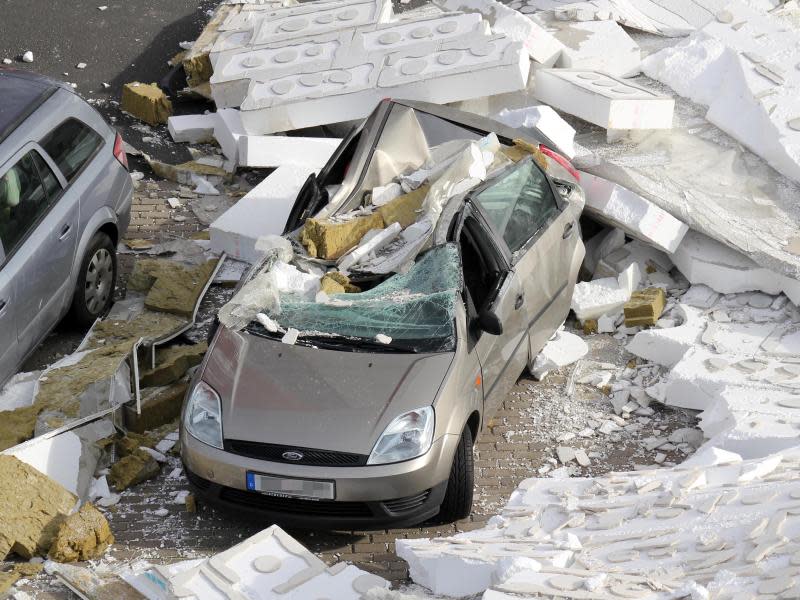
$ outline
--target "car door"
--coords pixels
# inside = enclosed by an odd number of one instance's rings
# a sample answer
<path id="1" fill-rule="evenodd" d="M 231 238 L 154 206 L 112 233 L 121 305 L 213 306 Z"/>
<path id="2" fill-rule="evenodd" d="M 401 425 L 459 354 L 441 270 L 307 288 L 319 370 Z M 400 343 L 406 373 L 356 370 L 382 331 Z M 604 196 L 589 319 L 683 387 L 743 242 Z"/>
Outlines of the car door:
<path id="1" fill-rule="evenodd" d="M 5 192 L 0 191 L 4 204 L 0 209 L 0 237 L 6 250 L 4 269 L 14 286 L 15 316 L 20 358 L 24 357 L 58 321 L 71 297 L 70 276 L 76 245 L 79 212 L 77 199 L 63 196 L 64 182 L 45 158 L 45 153 L 34 143 L 27 145 L 11 160 L 6 163 L 0 176 L 5 185 Z"/>
<path id="2" fill-rule="evenodd" d="M 457 236 L 461 249 L 465 285 L 464 298 L 467 314 L 467 346 L 469 354 L 476 352 L 481 365 L 485 421 L 495 412 L 525 367 L 527 356 L 527 336 L 525 315 L 519 304 L 519 299 L 522 295 L 522 283 L 508 264 L 508 258 L 496 243 L 489 227 L 481 215 L 468 204 L 462 215 Z M 494 315 L 501 326 L 501 331 L 490 332 L 487 324 L 481 322 L 488 315 Z"/>
<path id="3" fill-rule="evenodd" d="M 576 210 L 558 194 L 551 181 L 533 158 L 527 158 L 474 196 L 475 200 L 485 213 L 494 233 L 510 254 L 512 268 L 522 285 L 521 310 L 525 315 L 529 332 L 530 356 L 535 356 L 567 316 L 575 278 L 574 268 L 576 253 L 582 252 Z"/>
<path id="4" fill-rule="evenodd" d="M 13 287 L 9 277 L 4 271 L 0 269 L 0 389 L 6 380 L 16 372 L 18 357 L 18 350 L 16 326 L 14 314 L 16 304 L 14 300 Z M 4 254 L 0 243 L 0 261 L 2 261 Z"/>

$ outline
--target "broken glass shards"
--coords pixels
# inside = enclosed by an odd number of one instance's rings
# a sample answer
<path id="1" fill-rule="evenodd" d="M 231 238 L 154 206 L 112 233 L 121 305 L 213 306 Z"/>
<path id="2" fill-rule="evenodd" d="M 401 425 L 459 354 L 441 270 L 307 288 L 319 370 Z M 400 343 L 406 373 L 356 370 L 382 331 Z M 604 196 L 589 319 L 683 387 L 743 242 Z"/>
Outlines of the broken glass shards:
<path id="1" fill-rule="evenodd" d="M 456 244 L 449 244 L 433 248 L 420 257 L 407 273 L 394 275 L 376 287 L 366 292 L 338 295 L 326 303 L 309 302 L 294 294 L 282 294 L 280 314 L 266 312 L 285 329 L 294 328 L 298 331 L 372 340 L 381 334 L 390 337 L 397 346 L 411 346 L 431 351 L 453 350 L 455 346 L 455 325 L 454 321 L 456 302 L 462 286 L 460 260 Z"/>

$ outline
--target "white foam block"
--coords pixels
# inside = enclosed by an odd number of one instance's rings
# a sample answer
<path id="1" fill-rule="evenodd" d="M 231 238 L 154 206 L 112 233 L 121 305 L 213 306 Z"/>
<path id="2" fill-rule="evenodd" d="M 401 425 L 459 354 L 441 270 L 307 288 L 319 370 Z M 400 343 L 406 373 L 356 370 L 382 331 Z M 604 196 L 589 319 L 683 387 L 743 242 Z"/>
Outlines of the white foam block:
<path id="1" fill-rule="evenodd" d="M 800 122 L 797 111 L 797 99 L 800 95 L 800 71 L 796 67 L 800 31 L 781 20 L 734 1 L 699 31 L 682 43 L 649 56 L 642 65 L 647 75 L 670 86 L 678 93 L 708 107 L 707 119 L 758 154 L 777 170 L 796 181 L 800 181 Z"/>
<path id="2" fill-rule="evenodd" d="M 578 319 L 582 322 L 588 319 L 596 319 L 602 316 L 619 312 L 630 298 L 633 291 L 642 279 L 637 264 L 633 263 L 616 278 L 604 278 L 576 284 L 571 303 L 571 307 Z"/>
<path id="3" fill-rule="evenodd" d="M 317 170 L 322 168 L 342 141 L 336 138 L 320 138 L 277 136 L 255 136 L 245 135 L 238 138 L 238 164 L 243 167 L 266 168 L 287 165 L 297 166 Z"/>
<path id="4" fill-rule="evenodd" d="M 477 12 L 487 19 L 494 32 L 501 33 L 514 40 L 522 43 L 532 59 L 544 66 L 553 66 L 565 48 L 563 43 L 559 40 L 540 23 L 517 11 L 495 0 L 436 0 L 435 4 L 448 11 L 471 12 Z"/>
<path id="5" fill-rule="evenodd" d="M 153 567 L 142 572 L 134 572 L 124 577 L 128 582 L 149 598 L 195 598 L 205 600 L 229 600 L 237 598 L 301 600 L 326 597 L 344 600 L 361 600 L 371 590 L 389 588 L 389 582 L 345 562 L 329 567 L 278 526 L 274 525 L 227 550 L 200 562 L 188 561 L 171 565 Z"/>
<path id="6" fill-rule="evenodd" d="M 700 337 L 705 329 L 707 321 L 698 309 L 684 305 L 678 305 L 675 310 L 683 322 L 678 326 L 671 328 L 655 328 L 647 329 L 637 332 L 626 348 L 628 352 L 654 363 L 673 368 L 699 341 Z"/>
<path id="7" fill-rule="evenodd" d="M 78 489 L 82 447 L 81 438 L 70 430 L 50 438 L 37 440 L 11 450 L 7 452 L 53 479 L 74 494 L 79 495 L 83 491 Z"/>
<path id="8" fill-rule="evenodd" d="M 620 77 L 636 74 L 640 69 L 641 51 L 638 45 L 614 20 L 565 23 L 556 32 L 556 38 L 565 45 L 556 65 L 562 68 L 592 70 L 603 72 Z"/>
<path id="9" fill-rule="evenodd" d="M 195 115 L 187 115 L 173 116 L 168 118 L 168 129 L 173 141 L 177 142 L 200 143 L 211 142 L 214 138 L 214 129 L 217 123 L 217 117 L 213 114 L 199 114 Z"/>
<path id="10" fill-rule="evenodd" d="M 298 192 L 314 169 L 285 165 L 278 168 L 232 207 L 210 225 L 211 248 L 216 252 L 224 252 L 236 259 L 252 262 L 259 258 L 254 246 L 259 238 L 266 235 L 281 235 Z"/>
<path id="11" fill-rule="evenodd" d="M 672 127 L 674 99 L 604 73 L 590 70 L 554 69 L 537 69 L 535 73 L 534 93 L 537 98 L 559 110 L 576 116 L 610 130 L 645 129 L 668 129 Z"/>
<path id="12" fill-rule="evenodd" d="M 385 60 L 365 62 L 346 68 L 318 72 L 314 78 L 299 74 L 283 77 L 267 83 L 251 82 L 247 97 L 241 106 L 243 126 L 250 134 L 265 134 L 334 122 L 365 118 L 384 97 L 393 97 L 443 104 L 476 97 L 520 90 L 526 86 L 531 63 L 521 44 L 501 35 L 488 35 L 476 33 L 470 37 L 443 41 L 427 47 L 422 46 L 396 52 Z"/>
<path id="13" fill-rule="evenodd" d="M 216 115 L 217 119 L 215 124 L 213 134 L 222 149 L 223 153 L 226 157 L 228 166 L 235 167 L 238 163 L 238 142 L 240 137 L 246 134 L 239 110 L 227 108 L 222 108 L 217 111 Z"/>
<path id="14" fill-rule="evenodd" d="M 675 251 L 688 230 L 686 225 L 648 200 L 617 184 L 602 178 L 581 171 L 581 184 L 586 194 L 585 210 L 594 217 L 616 227 L 623 229 L 630 235 L 670 253 Z"/>
<path id="15" fill-rule="evenodd" d="M 531 371 L 535 378 L 540 379 L 548 372 L 576 362 L 585 356 L 588 352 L 588 347 L 585 341 L 576 335 L 560 329 L 547 343 L 535 359 Z"/>
<path id="16" fill-rule="evenodd" d="M 536 129 L 552 141 L 556 145 L 553 149 L 572 159 L 575 154 L 574 142 L 575 130 L 550 107 L 541 105 L 509 110 L 505 108 L 492 118 L 510 127 L 521 129 Z"/>
<path id="17" fill-rule="evenodd" d="M 753 260 L 699 232 L 691 231 L 685 236 L 672 257 L 675 264 L 684 276 L 693 284 L 704 284 L 721 294 L 758 290 L 770 294 L 785 293 L 795 305 L 800 306 L 800 281 L 769 270 L 756 264 Z"/>

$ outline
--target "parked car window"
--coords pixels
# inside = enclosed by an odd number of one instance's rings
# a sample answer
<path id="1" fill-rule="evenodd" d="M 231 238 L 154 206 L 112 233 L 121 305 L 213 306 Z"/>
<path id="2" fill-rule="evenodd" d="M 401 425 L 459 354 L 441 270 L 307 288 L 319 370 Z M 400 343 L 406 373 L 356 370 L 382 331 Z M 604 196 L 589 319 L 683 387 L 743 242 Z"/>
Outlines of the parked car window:
<path id="1" fill-rule="evenodd" d="M 59 196 L 62 191 L 61 186 L 53 171 L 44 159 L 40 155 L 37 151 L 31 153 L 48 197 L 49 202 L 52 203 Z"/>
<path id="2" fill-rule="evenodd" d="M 32 150 L 0 178 L 0 238 L 7 257 L 26 236 L 49 206 L 48 196 L 42 184 L 35 162 L 40 159 Z"/>
<path id="3" fill-rule="evenodd" d="M 523 162 L 523 163 L 496 183 L 477 194 L 477 200 L 484 209 L 497 232 L 501 235 L 512 253 L 520 249 L 558 210 L 555 198 L 547 178 L 533 160 Z"/>
<path id="4" fill-rule="evenodd" d="M 62 172 L 67 181 L 71 182 L 82 168 L 92 157 L 98 148 L 102 145 L 103 141 L 100 136 L 85 124 L 72 118 L 63 122 L 42 140 L 40 144 L 52 158 Z"/>

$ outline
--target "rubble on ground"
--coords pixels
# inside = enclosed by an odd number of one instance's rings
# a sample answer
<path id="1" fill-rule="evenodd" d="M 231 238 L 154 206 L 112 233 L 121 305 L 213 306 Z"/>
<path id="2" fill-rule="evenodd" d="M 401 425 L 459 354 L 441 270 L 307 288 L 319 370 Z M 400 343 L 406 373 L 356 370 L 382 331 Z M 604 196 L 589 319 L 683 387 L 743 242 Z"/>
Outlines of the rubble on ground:
<path id="1" fill-rule="evenodd" d="M 109 477 L 109 481 L 118 492 L 123 491 L 128 488 L 156 476 L 160 471 L 160 466 L 153 456 L 140 447 L 113 464 L 110 470 Z"/>
<path id="2" fill-rule="evenodd" d="M 155 83 L 147 84 L 135 82 L 123 85 L 121 105 L 122 110 L 151 125 L 156 125 L 166 123 L 168 118 L 172 113 L 172 104 L 162 90 Z"/>
<path id="3" fill-rule="evenodd" d="M 54 538 L 48 553 L 49 558 L 58 562 L 66 562 L 85 561 L 102 556 L 109 545 L 113 544 L 114 538 L 106 518 L 91 503 L 86 503 L 76 512 L 67 517 L 60 526 Z"/>

